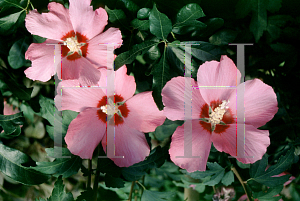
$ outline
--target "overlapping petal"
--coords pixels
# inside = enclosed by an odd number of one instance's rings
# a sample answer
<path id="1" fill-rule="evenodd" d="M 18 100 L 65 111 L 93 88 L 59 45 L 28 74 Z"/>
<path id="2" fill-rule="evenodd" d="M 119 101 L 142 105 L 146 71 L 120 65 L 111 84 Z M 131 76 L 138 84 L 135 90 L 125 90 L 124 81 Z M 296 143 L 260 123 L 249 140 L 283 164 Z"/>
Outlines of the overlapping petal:
<path id="1" fill-rule="evenodd" d="M 89 39 L 91 39 L 97 35 L 102 32 L 107 24 L 108 16 L 106 12 L 103 8 L 99 8 L 94 11 L 92 6 L 90 6 L 91 2 L 91 0 L 70 0 L 69 13 L 72 24 L 75 32 L 79 32 L 84 35 Z"/>
<path id="2" fill-rule="evenodd" d="M 199 67 L 197 75 L 197 79 L 198 85 L 200 89 L 200 92 L 204 100 L 208 103 L 218 100 L 228 100 L 230 94 L 234 92 L 234 90 L 229 88 L 224 87 L 235 87 L 239 85 L 241 77 L 241 75 L 239 71 L 236 67 L 232 60 L 226 56 L 222 56 L 220 62 L 212 61 L 206 62 Z"/>
<path id="3" fill-rule="evenodd" d="M 157 126 L 158 126 L 162 125 L 165 119 L 165 115 L 164 117 L 163 111 L 159 111 L 153 99 L 151 90 L 148 92 L 143 92 L 136 95 L 131 98 L 127 101 L 126 102 L 128 108 L 130 112 L 127 118 L 125 118 L 125 123 L 129 125 L 132 128 L 134 128 L 140 131 L 147 132 L 153 132 Z"/>
<path id="4" fill-rule="evenodd" d="M 106 124 L 102 122 L 98 119 L 97 112 L 98 108 L 87 108 L 78 115 L 70 124 L 68 128 L 67 135 L 66 134 L 65 139 L 67 146 L 71 153 L 79 156 L 84 159 L 91 159 L 94 151 L 102 139 L 105 133 L 106 129 Z"/>
<path id="5" fill-rule="evenodd" d="M 210 133 L 203 129 L 200 125 L 198 120 L 192 120 L 192 133 L 184 133 L 184 125 L 178 127 L 172 136 L 172 139 L 169 151 L 171 159 L 174 163 L 180 167 L 185 169 L 189 172 L 198 171 L 196 170 L 202 171 L 206 171 L 206 165 L 210 151 L 211 145 L 211 138 Z M 192 156 L 201 156 L 196 158 L 194 157 L 189 157 L 188 155 L 184 155 L 184 150 L 188 147 L 192 147 Z M 184 140 L 187 140 L 187 147 L 184 147 Z M 186 139 L 183 138 L 186 134 Z"/>
<path id="6" fill-rule="evenodd" d="M 121 124 L 115 127 L 115 156 L 124 156 L 124 158 L 111 158 L 117 166 L 122 167 L 128 167 L 134 164 L 144 160 L 149 154 L 150 153 L 150 149 L 144 134 L 142 132 L 130 127 L 125 123 L 126 124 Z M 106 136 L 103 137 L 102 144 L 103 148 L 106 152 Z"/>
<path id="7" fill-rule="evenodd" d="M 32 61 L 32 67 L 27 68 L 24 72 L 28 78 L 45 82 L 49 80 L 55 74 L 55 70 L 57 67 L 55 66 L 54 59 L 55 59 L 54 54 L 54 50 L 55 46 L 53 45 L 46 45 L 49 44 L 53 44 L 58 42 L 56 41 L 47 39 L 44 43 L 35 44 L 37 43 L 32 43 L 29 47 L 25 54 L 25 58 Z"/>
<path id="8" fill-rule="evenodd" d="M 177 78 L 173 78 L 168 82 L 167 82 L 165 86 L 162 90 L 162 100 L 165 106 L 166 106 L 164 109 L 164 113 L 168 119 L 173 120 L 183 120 L 187 118 L 189 118 L 184 114 L 185 108 L 185 101 L 191 101 L 192 109 L 192 115 L 191 119 L 195 119 L 199 118 L 200 110 L 202 104 L 204 104 L 204 101 L 200 94 L 198 87 L 197 82 L 194 81 L 194 79 L 185 77 L 175 77 Z M 191 82 L 192 87 L 192 91 L 186 90 L 185 87 L 185 82 Z"/>
<path id="9" fill-rule="evenodd" d="M 120 30 L 116 28 L 110 28 L 103 33 L 102 33 L 96 36 L 89 41 L 88 52 L 86 58 L 91 62 L 97 66 L 107 66 L 107 53 L 108 45 L 112 45 L 114 50 L 115 49 L 119 47 L 120 47 L 123 41 L 122 40 L 122 36 Z"/>
<path id="10" fill-rule="evenodd" d="M 82 111 L 88 107 L 92 107 L 96 108 L 98 103 L 102 98 L 105 95 L 100 87 L 80 87 L 79 81 L 77 80 L 66 80 L 59 83 L 57 91 L 58 95 L 55 98 L 55 102 L 58 109 L 59 110 L 72 110 L 77 112 L 81 112 Z M 61 107 L 58 106 L 58 103 L 60 103 Z"/>
<path id="11" fill-rule="evenodd" d="M 216 149 L 221 152 L 223 151 L 233 156 L 238 156 L 237 160 L 243 163 L 253 163 L 256 161 L 261 159 L 266 152 L 267 148 L 270 144 L 269 132 L 266 130 L 260 130 L 251 125 L 239 125 L 241 126 L 245 126 L 245 133 L 237 133 L 236 124 L 230 124 L 226 131 L 220 134 L 212 133 L 211 139 Z M 237 143 L 240 145 L 244 145 L 244 153 L 237 153 Z M 237 135 L 241 135 L 238 139 Z M 241 141 L 237 142 L 237 139 Z"/>
<path id="12" fill-rule="evenodd" d="M 69 10 L 65 8 L 62 4 L 54 2 L 52 2 L 48 4 L 48 6 L 49 12 L 40 14 L 36 9 L 29 12 L 29 13 L 26 17 L 25 21 L 25 25 L 29 32 L 35 35 L 38 35 L 48 39 L 59 40 L 67 33 L 73 30 L 69 15 Z"/>

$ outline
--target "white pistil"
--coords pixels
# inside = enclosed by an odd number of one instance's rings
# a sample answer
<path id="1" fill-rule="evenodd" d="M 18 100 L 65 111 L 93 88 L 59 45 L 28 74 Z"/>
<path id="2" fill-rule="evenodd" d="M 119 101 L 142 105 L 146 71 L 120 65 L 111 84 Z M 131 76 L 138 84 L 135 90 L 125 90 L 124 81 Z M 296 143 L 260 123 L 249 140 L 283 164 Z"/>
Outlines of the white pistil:
<path id="1" fill-rule="evenodd" d="M 103 113 L 108 114 L 110 116 L 114 115 L 114 114 L 119 112 L 118 105 L 114 105 L 108 104 L 110 105 L 101 106 L 100 109 L 101 109 Z"/>
<path id="2" fill-rule="evenodd" d="M 217 107 L 213 110 L 215 111 L 210 111 L 209 118 L 209 123 L 211 123 L 212 131 L 214 131 L 216 124 L 220 124 L 224 125 L 223 121 L 222 123 L 221 121 L 223 117 L 223 116 L 228 108 L 230 108 L 226 105 L 228 105 L 230 101 L 223 100 L 221 104 Z"/>

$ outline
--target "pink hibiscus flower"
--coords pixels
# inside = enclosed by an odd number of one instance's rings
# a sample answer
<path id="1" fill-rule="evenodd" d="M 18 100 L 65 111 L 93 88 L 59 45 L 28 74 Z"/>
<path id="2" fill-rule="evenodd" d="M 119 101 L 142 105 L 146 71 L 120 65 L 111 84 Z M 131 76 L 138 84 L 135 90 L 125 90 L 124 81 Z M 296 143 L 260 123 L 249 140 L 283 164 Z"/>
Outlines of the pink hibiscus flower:
<path id="1" fill-rule="evenodd" d="M 85 87 L 73 87 L 79 84 L 77 80 L 69 80 L 63 81 L 59 84 L 58 91 L 62 90 L 62 95 L 57 95 L 55 101 L 61 104 L 61 110 L 71 110 L 80 112 L 78 116 L 70 123 L 65 139 L 68 149 L 74 154 L 86 159 L 91 159 L 95 149 L 101 141 L 104 150 L 106 151 L 106 135 L 107 123 L 112 123 L 114 118 L 115 124 L 115 156 L 124 156 L 124 158 L 112 158 L 116 165 L 123 167 L 127 167 L 144 160 L 151 152 L 143 132 L 153 132 L 157 126 L 161 125 L 165 119 L 163 111 L 159 111 L 153 99 L 151 91 L 141 93 L 134 95 L 136 88 L 136 84 L 133 76 L 126 75 L 127 68 L 124 66 L 115 71 L 114 97 L 107 98 L 105 89 L 98 87 L 87 88 Z M 98 86 L 105 86 L 107 82 L 106 77 L 107 69 L 100 69 L 102 75 Z M 112 114 L 106 114 L 110 111 L 114 111 Z"/>
<path id="2" fill-rule="evenodd" d="M 116 28 L 110 28 L 104 32 L 103 31 L 107 23 L 108 17 L 106 12 L 103 8 L 99 8 L 94 11 L 92 6 L 90 6 L 91 0 L 70 0 L 69 10 L 59 3 L 51 2 L 48 6 L 49 12 L 40 14 L 37 10 L 30 11 L 25 20 L 28 31 L 33 34 L 48 38 L 44 43 L 36 44 L 31 44 L 25 54 L 25 58 L 32 61 L 32 66 L 25 70 L 26 76 L 33 80 L 48 81 L 57 72 L 58 78 L 63 80 L 72 79 L 80 79 L 80 83 L 84 85 L 89 85 L 96 84 L 100 78 L 100 72 L 96 69 L 102 66 L 106 66 L 107 48 L 106 44 L 115 44 L 114 48 L 120 47 L 122 40 L 122 36 L 120 30 Z M 61 44 L 61 57 L 62 55 L 61 65 L 54 67 L 54 44 Z"/>
<path id="3" fill-rule="evenodd" d="M 197 75 L 197 82 L 191 78 L 177 77 L 169 81 L 162 90 L 163 102 L 165 106 L 164 113 L 170 120 L 184 120 L 190 117 L 185 117 L 184 108 L 184 102 L 185 98 L 191 100 L 192 112 L 190 119 L 192 123 L 192 133 L 185 133 L 188 144 L 192 147 L 192 156 L 201 156 L 197 158 L 180 158 L 175 156 L 184 156 L 184 125 L 177 128 L 173 135 L 169 153 L 173 162 L 180 167 L 185 169 L 189 172 L 206 170 L 206 166 L 212 142 L 217 150 L 221 152 L 223 151 L 233 156 L 237 156 L 237 124 L 245 126 L 245 138 L 238 142 L 244 145 L 245 157 L 237 157 L 237 160 L 244 163 L 253 163 L 258 160 L 261 159 L 270 143 L 269 134 L 268 130 L 258 130 L 257 128 L 263 125 L 273 118 L 278 109 L 276 96 L 272 88 L 258 79 L 251 80 L 240 84 L 241 75 L 232 60 L 226 56 L 222 56 L 220 62 L 214 61 L 206 62 L 200 66 Z M 243 112 L 237 109 L 237 94 L 242 93 L 242 89 L 244 93 L 245 120 L 241 118 Z M 192 93 L 185 92 L 185 79 L 191 79 L 192 89 Z M 237 88 L 223 87 L 221 86 L 236 86 Z"/>

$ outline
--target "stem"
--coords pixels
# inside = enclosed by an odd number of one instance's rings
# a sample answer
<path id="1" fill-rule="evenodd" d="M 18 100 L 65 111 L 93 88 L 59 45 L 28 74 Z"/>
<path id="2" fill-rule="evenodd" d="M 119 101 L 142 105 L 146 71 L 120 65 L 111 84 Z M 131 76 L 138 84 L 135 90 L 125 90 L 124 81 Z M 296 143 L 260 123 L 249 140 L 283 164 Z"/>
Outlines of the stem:
<path id="1" fill-rule="evenodd" d="M 92 165 L 92 161 L 93 160 L 89 159 L 88 166 L 88 175 L 87 188 L 91 187 L 91 177 Z"/>
<path id="2" fill-rule="evenodd" d="M 249 191 L 247 189 L 245 183 L 242 179 L 237 170 L 233 165 L 231 168 L 231 169 L 238 179 L 242 186 L 246 194 L 249 201 L 252 201 L 253 200 L 251 196 Z"/>
<path id="3" fill-rule="evenodd" d="M 173 32 L 171 32 L 171 34 L 174 40 L 176 40 L 176 38 Z"/>
<path id="4" fill-rule="evenodd" d="M 100 144 L 98 145 L 97 156 L 97 168 L 95 177 L 93 189 L 94 193 L 94 201 L 97 201 L 98 187 L 99 180 L 100 174 L 100 159 L 98 158 L 100 151 Z"/>
<path id="5" fill-rule="evenodd" d="M 146 190 L 146 189 L 143 184 L 142 184 L 138 181 L 134 181 L 137 183 L 145 190 Z"/>
<path id="6" fill-rule="evenodd" d="M 130 191 L 129 196 L 127 201 L 131 201 L 132 199 L 133 188 L 135 183 L 135 181 L 132 181 L 132 183 Z"/>

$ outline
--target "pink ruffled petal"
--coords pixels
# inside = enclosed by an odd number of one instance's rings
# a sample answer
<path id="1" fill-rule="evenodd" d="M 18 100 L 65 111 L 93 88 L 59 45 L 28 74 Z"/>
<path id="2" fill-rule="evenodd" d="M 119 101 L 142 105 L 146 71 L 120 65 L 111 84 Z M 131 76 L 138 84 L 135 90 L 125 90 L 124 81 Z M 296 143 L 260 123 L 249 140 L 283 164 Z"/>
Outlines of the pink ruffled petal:
<path id="1" fill-rule="evenodd" d="M 107 66 L 107 45 L 105 44 L 115 44 L 113 48 L 117 48 L 120 47 L 123 41 L 122 40 L 122 36 L 120 30 L 116 28 L 110 28 L 106 31 L 98 35 L 89 41 L 88 51 L 87 54 L 86 58 L 90 60 L 93 63 L 98 66 Z"/>
<path id="2" fill-rule="evenodd" d="M 200 88 L 200 92 L 203 98 L 207 103 L 211 103 L 212 101 L 223 100 L 228 100 L 230 94 L 235 91 L 232 89 L 221 88 L 225 86 L 233 86 L 235 87 L 239 85 L 241 77 L 241 75 L 239 71 L 232 60 L 226 56 L 222 56 L 220 62 L 212 61 L 206 62 L 199 67 L 197 75 L 197 81 Z M 215 88 L 212 89 L 208 88 L 214 86 L 219 86 L 220 88 Z"/>
<path id="3" fill-rule="evenodd" d="M 47 40 L 43 43 L 37 44 L 36 43 L 32 43 L 29 47 L 25 54 L 25 58 L 32 61 L 32 67 L 27 68 L 24 72 L 25 74 L 29 79 L 42 81 L 45 82 L 51 79 L 51 77 L 55 74 L 55 70 L 56 68 L 54 64 L 54 54 L 55 46 L 53 45 L 46 45 L 49 44 L 54 44 L 59 42 L 52 40 Z"/>
<path id="4" fill-rule="evenodd" d="M 80 84 L 78 80 L 66 80 L 59 83 L 57 90 L 58 95 L 56 95 L 55 100 L 56 105 L 59 111 L 60 110 L 72 110 L 78 112 L 80 112 L 84 110 L 88 107 L 97 107 L 97 106 L 99 102 L 105 94 L 103 92 L 101 88 L 95 87 L 80 87 Z"/>
<path id="5" fill-rule="evenodd" d="M 67 33 L 73 30 L 69 15 L 69 11 L 61 4 L 53 2 L 52 2 L 48 4 L 48 6 L 49 12 L 40 14 L 36 9 L 29 12 L 25 19 L 25 25 L 28 30 L 31 34 L 38 35 L 49 39 L 60 40 Z"/>
<path id="6" fill-rule="evenodd" d="M 240 141 L 237 143 L 244 145 L 244 153 L 237 153 L 237 148 L 236 125 L 230 124 L 226 131 L 220 134 L 212 133 L 212 137 L 211 139 L 216 149 L 221 152 L 223 151 L 233 156 L 244 156 L 246 157 L 237 158 L 237 160 L 243 163 L 253 163 L 261 159 L 266 152 L 267 148 L 270 144 L 269 134 L 268 130 L 261 130 L 257 129 L 251 125 L 245 125 L 245 142 L 243 137 L 239 137 Z"/>
<path id="7" fill-rule="evenodd" d="M 166 117 L 164 116 L 163 111 L 159 111 L 153 99 L 151 90 L 148 92 L 143 92 L 136 95 L 126 101 L 126 104 L 128 108 L 129 112 L 128 117 L 124 118 L 127 125 L 131 127 L 143 132 L 153 132 L 156 128 L 158 126 L 162 125 Z"/>
<path id="8" fill-rule="evenodd" d="M 115 83 L 114 86 L 110 86 L 115 88 L 114 89 L 115 95 L 119 95 L 123 97 L 124 99 L 124 101 L 130 98 L 134 95 L 136 89 L 136 85 L 134 77 L 132 76 L 127 75 L 127 69 L 125 65 L 113 72 L 115 72 L 114 83 Z M 100 68 L 99 70 L 101 74 L 101 77 L 99 82 L 98 83 L 99 86 L 103 87 L 107 87 L 108 79 L 107 73 L 107 69 L 105 68 Z M 106 89 L 104 89 L 104 93 L 106 94 Z"/>
<path id="9" fill-rule="evenodd" d="M 200 125 L 198 120 L 192 120 L 192 133 L 184 133 L 184 125 L 178 127 L 172 136 L 172 139 L 169 151 L 170 156 L 172 161 L 181 168 L 185 169 L 189 172 L 200 171 L 206 171 L 206 165 L 210 151 L 211 145 L 211 139 L 210 133 L 203 129 Z M 184 135 L 188 135 L 188 147 L 192 146 L 192 156 L 201 156 L 198 158 L 177 158 L 177 156 L 184 156 Z"/>
<path id="10" fill-rule="evenodd" d="M 130 127 L 125 123 L 123 124 L 119 124 L 119 125 L 115 127 L 115 156 L 124 156 L 124 158 L 111 158 L 117 166 L 122 167 L 128 167 L 134 164 L 142 161 L 149 155 L 150 151 L 150 149 L 146 139 L 144 133 L 141 132 Z M 102 145 L 105 152 L 106 152 L 106 137 L 105 135 L 102 141 Z"/>
<path id="11" fill-rule="evenodd" d="M 190 78 L 180 77 L 175 77 L 177 78 L 173 78 L 168 82 L 166 84 L 162 90 L 162 100 L 165 107 L 164 108 L 164 113 L 168 119 L 173 120 L 184 120 L 185 118 L 185 98 L 189 100 L 191 100 L 192 108 L 192 119 L 197 119 L 201 117 L 199 117 L 201 106 L 205 103 L 204 101 L 200 94 L 199 89 L 197 89 L 197 82 L 196 82 L 192 79 L 191 78 L 192 92 L 188 91 L 185 92 L 185 80 Z"/>
<path id="12" fill-rule="evenodd" d="M 236 99 L 237 93 L 244 93 L 245 117 L 245 123 L 252 125 L 257 128 L 264 125 L 274 117 L 278 110 L 276 94 L 270 85 L 264 84 L 260 79 L 255 79 L 253 80 L 249 80 L 239 85 L 236 93 L 231 94 L 229 107 L 236 107 Z M 243 117 L 243 111 L 238 111 L 238 117 Z M 244 122 L 243 118 L 238 122 L 242 123 Z"/>
<path id="13" fill-rule="evenodd" d="M 100 78 L 101 73 L 100 72 L 94 65 L 89 62 L 86 58 L 82 57 L 78 59 L 74 60 L 68 60 L 66 56 L 65 58 L 62 59 L 62 63 L 61 67 L 58 67 L 57 73 L 59 78 L 63 79 L 64 80 L 75 79 L 79 79 L 81 85 L 84 86 L 95 86 L 99 85 L 97 84 Z"/>
<path id="14" fill-rule="evenodd" d="M 103 8 L 99 8 L 94 11 L 92 6 L 90 6 L 91 2 L 91 0 L 70 0 L 70 4 L 69 9 L 70 16 L 75 32 L 78 32 L 84 35 L 89 39 L 91 39 L 102 32 L 107 24 L 108 18 L 108 16 L 106 12 Z"/>
<path id="15" fill-rule="evenodd" d="M 97 147 L 104 135 L 106 130 L 106 124 L 99 120 L 97 114 L 97 108 L 88 108 L 82 112 L 70 123 L 65 139 L 68 148 L 72 154 L 77 155 L 84 159 L 92 159 L 93 153 L 96 147 Z"/>

